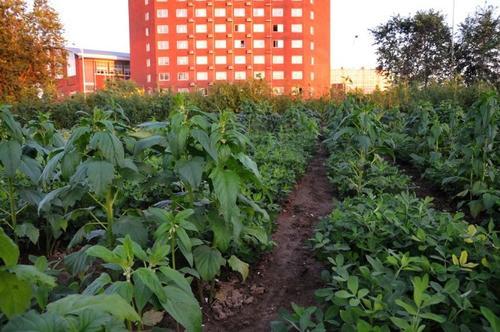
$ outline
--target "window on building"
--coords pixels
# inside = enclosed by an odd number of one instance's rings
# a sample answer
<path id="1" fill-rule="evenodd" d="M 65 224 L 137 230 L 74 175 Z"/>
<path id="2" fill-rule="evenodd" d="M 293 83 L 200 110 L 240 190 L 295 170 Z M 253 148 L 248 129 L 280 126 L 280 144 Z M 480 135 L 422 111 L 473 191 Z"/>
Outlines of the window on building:
<path id="1" fill-rule="evenodd" d="M 291 47 L 294 48 L 302 48 L 303 46 L 303 41 L 301 40 L 292 40 L 291 43 Z"/>
<path id="2" fill-rule="evenodd" d="M 313 57 L 311 57 L 311 65 L 315 65 L 315 58 Z"/>
<path id="3" fill-rule="evenodd" d="M 157 12 L 157 17 L 160 18 L 167 18 L 168 16 L 168 10 L 166 9 L 158 9 Z"/>
<path id="4" fill-rule="evenodd" d="M 176 90 L 180 93 L 188 93 L 190 92 L 189 88 L 179 88 Z"/>
<path id="5" fill-rule="evenodd" d="M 226 9 L 224 8 L 215 8 L 214 12 L 214 16 L 217 17 L 225 17 L 226 15 Z"/>
<path id="6" fill-rule="evenodd" d="M 147 82 L 150 83 L 151 81 L 151 76 L 149 73 L 147 76 Z"/>
<path id="7" fill-rule="evenodd" d="M 283 95 L 284 93 L 284 87 L 273 87 L 273 93 L 277 95 Z"/>
<path id="8" fill-rule="evenodd" d="M 158 49 L 161 50 L 165 50 L 169 49 L 169 41 L 158 41 Z"/>
<path id="9" fill-rule="evenodd" d="M 275 80 L 283 80 L 284 78 L 284 71 L 273 71 L 272 74 L 272 79 Z"/>
<path id="10" fill-rule="evenodd" d="M 314 35 L 315 31 L 313 26 L 311 26 L 310 29 L 310 34 L 313 35 Z"/>
<path id="11" fill-rule="evenodd" d="M 196 48 L 199 49 L 207 49 L 207 40 L 197 40 L 196 43 Z"/>
<path id="12" fill-rule="evenodd" d="M 246 62 L 246 57 L 243 55 L 237 55 L 239 56 L 235 56 L 235 64 L 245 64 Z"/>
<path id="13" fill-rule="evenodd" d="M 146 12 L 145 15 L 145 21 L 149 21 L 149 12 Z"/>
<path id="14" fill-rule="evenodd" d="M 177 49 L 188 49 L 188 41 L 186 40 L 181 40 L 177 41 Z"/>
<path id="15" fill-rule="evenodd" d="M 245 48 L 245 40 L 235 40 L 234 43 L 234 47 L 237 48 L 242 49 L 240 48 Z"/>
<path id="16" fill-rule="evenodd" d="M 169 30 L 168 27 L 168 25 L 158 25 L 157 28 L 157 33 L 160 34 L 167 34 Z"/>
<path id="17" fill-rule="evenodd" d="M 226 31 L 226 24 L 215 24 L 215 32 L 220 33 L 225 33 Z"/>
<path id="18" fill-rule="evenodd" d="M 253 16 L 256 17 L 263 17 L 265 15 L 265 11 L 264 8 L 253 8 Z"/>
<path id="19" fill-rule="evenodd" d="M 187 72 L 179 72 L 177 75 L 177 79 L 180 81 L 184 81 L 189 80 L 189 73 Z"/>
<path id="20" fill-rule="evenodd" d="M 302 64 L 303 62 L 303 56 L 301 55 L 294 55 L 293 57 L 292 55 L 291 62 L 293 64 Z"/>
<path id="21" fill-rule="evenodd" d="M 169 65 L 169 57 L 159 57 L 158 60 L 158 65 L 162 66 L 165 65 Z"/>
<path id="22" fill-rule="evenodd" d="M 272 59 L 273 60 L 273 64 L 283 64 L 284 62 L 284 56 L 280 55 L 274 55 Z"/>
<path id="23" fill-rule="evenodd" d="M 170 74 L 168 73 L 159 73 L 159 81 L 169 81 L 170 79 Z"/>
<path id="24" fill-rule="evenodd" d="M 189 64 L 189 60 L 188 56 L 178 56 L 177 59 L 177 65 L 187 65 Z"/>
<path id="25" fill-rule="evenodd" d="M 284 41 L 282 40 L 274 40 L 273 43 L 273 47 L 276 48 L 284 48 Z"/>
<path id="26" fill-rule="evenodd" d="M 245 24 L 235 24 L 234 27 L 235 32 L 245 32 Z"/>
<path id="27" fill-rule="evenodd" d="M 303 79 L 303 72 L 301 71 L 292 71 L 292 79 L 295 80 L 299 80 Z"/>
<path id="28" fill-rule="evenodd" d="M 273 27 L 273 32 L 284 32 L 284 25 L 282 24 L 274 24 Z"/>
<path id="29" fill-rule="evenodd" d="M 220 49 L 222 48 L 223 49 L 227 48 L 227 41 L 225 40 L 215 40 L 215 48 Z"/>
<path id="30" fill-rule="evenodd" d="M 196 79 L 200 81 L 204 81 L 208 80 L 208 72 L 197 72 L 196 75 Z"/>
<path id="31" fill-rule="evenodd" d="M 187 25 L 183 24 L 181 25 L 176 25 L 176 33 L 181 34 L 187 33 L 188 27 L 187 29 Z"/>
<path id="32" fill-rule="evenodd" d="M 149 0 L 145 0 L 145 4 L 146 6 L 149 5 Z"/>
<path id="33" fill-rule="evenodd" d="M 196 59 L 196 64 L 200 65 L 204 65 L 208 64 L 208 57 L 206 56 L 197 56 Z"/>
<path id="34" fill-rule="evenodd" d="M 218 64 L 226 64 L 227 62 L 227 57 L 225 56 L 216 56 L 215 59 L 215 63 Z"/>
<path id="35" fill-rule="evenodd" d="M 284 12 L 283 8 L 273 8 L 272 11 L 272 16 L 275 17 L 283 17 Z"/>
<path id="36" fill-rule="evenodd" d="M 302 17 L 302 8 L 292 8 L 291 11 L 291 16 L 294 17 Z"/>
<path id="37" fill-rule="evenodd" d="M 245 17 L 245 8 L 235 8 L 234 11 L 234 16 L 237 17 Z"/>
<path id="38" fill-rule="evenodd" d="M 254 74 L 254 79 L 264 79 L 265 77 L 265 72 L 263 71 L 255 71 Z"/>
<path id="39" fill-rule="evenodd" d="M 218 80 L 227 80 L 227 72 L 216 72 L 215 75 L 215 79 Z"/>
<path id="40" fill-rule="evenodd" d="M 148 42 L 146 45 L 146 52 L 150 52 L 150 45 Z"/>
<path id="41" fill-rule="evenodd" d="M 176 17 L 181 18 L 187 17 L 187 9 L 176 9 Z"/>
<path id="42" fill-rule="evenodd" d="M 313 81 L 315 80 L 315 73 L 314 72 L 310 72 L 310 80 Z"/>
<path id="43" fill-rule="evenodd" d="M 265 56 L 261 55 L 255 55 L 254 58 L 254 64 L 265 64 Z"/>
<path id="44" fill-rule="evenodd" d="M 246 71 L 236 71 L 235 74 L 235 80 L 245 80 L 246 78 Z"/>
<path id="45" fill-rule="evenodd" d="M 313 20 L 314 20 L 315 16 L 315 15 L 314 11 L 311 11 L 310 14 L 310 19 Z"/>
<path id="46" fill-rule="evenodd" d="M 149 28 L 145 28 L 145 36 L 148 37 L 149 35 Z"/>
<path id="47" fill-rule="evenodd" d="M 195 9 L 195 16 L 198 17 L 206 17 L 207 15 L 207 13 L 206 8 L 199 8 Z"/>
<path id="48" fill-rule="evenodd" d="M 253 41 L 253 48 L 265 48 L 265 40 L 255 39 Z"/>
<path id="49" fill-rule="evenodd" d="M 315 45 L 314 42 L 310 42 L 310 49 L 313 50 L 315 49 Z"/>
<path id="50" fill-rule="evenodd" d="M 253 32 L 256 33 L 260 33 L 265 31 L 265 25 L 263 24 L 254 24 L 253 27 Z"/>
<path id="51" fill-rule="evenodd" d="M 146 66 L 149 67 L 151 66 L 151 60 L 150 59 L 146 59 Z"/>
<path id="52" fill-rule="evenodd" d="M 292 24 L 291 27 L 291 32 L 296 33 L 301 33 L 302 31 L 302 24 Z"/>
<path id="53" fill-rule="evenodd" d="M 196 33 L 206 33 L 207 31 L 207 25 L 205 24 L 197 24 L 196 27 Z"/>

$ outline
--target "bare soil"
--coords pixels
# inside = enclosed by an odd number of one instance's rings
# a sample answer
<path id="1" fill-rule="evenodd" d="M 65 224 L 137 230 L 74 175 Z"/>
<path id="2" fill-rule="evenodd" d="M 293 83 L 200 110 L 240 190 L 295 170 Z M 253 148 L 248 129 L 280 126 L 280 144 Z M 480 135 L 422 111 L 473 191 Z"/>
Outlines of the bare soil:
<path id="1" fill-rule="evenodd" d="M 305 174 L 283 205 L 281 213 L 277 219 L 277 228 L 273 236 L 273 240 L 276 244 L 274 250 L 266 254 L 251 270 L 251 274 L 244 284 L 235 277 L 223 282 L 219 282 L 215 300 L 211 307 L 205 310 L 204 324 L 204 331 L 212 332 L 227 331 L 270 331 L 270 322 L 278 318 L 278 310 L 282 308 L 289 309 L 292 302 L 305 306 L 314 304 L 314 291 L 322 286 L 321 277 L 322 265 L 314 259 L 314 254 L 307 242 L 312 236 L 314 227 L 319 219 L 329 214 L 333 207 L 333 191 L 327 178 L 325 163 L 327 157 L 327 153 L 322 145 L 320 145 Z"/>

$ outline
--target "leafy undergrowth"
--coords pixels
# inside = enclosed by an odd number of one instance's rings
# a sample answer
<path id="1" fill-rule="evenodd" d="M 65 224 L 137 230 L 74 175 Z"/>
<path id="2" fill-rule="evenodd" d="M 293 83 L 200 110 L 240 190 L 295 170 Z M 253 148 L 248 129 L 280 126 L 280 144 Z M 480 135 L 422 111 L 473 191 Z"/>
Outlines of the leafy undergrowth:
<path id="1" fill-rule="evenodd" d="M 329 269 L 323 273 L 327 286 L 315 293 L 321 304 L 317 307 L 304 308 L 294 305 L 292 313 L 283 312 L 282 320 L 273 324 L 274 331 L 325 331 L 329 330 L 354 331 L 433 331 L 438 330 L 451 331 L 498 330 L 500 308 L 498 294 L 500 259 L 498 232 L 492 218 L 488 218 L 479 225 L 467 224 L 462 213 L 441 212 L 433 208 L 431 198 L 418 199 L 410 188 L 409 179 L 384 160 L 393 156 L 397 143 L 382 121 L 384 113 L 349 99 L 330 117 L 328 143 L 331 154 L 329 165 L 331 179 L 338 187 L 343 200 L 329 217 L 320 222 L 312 241 L 319 258 L 327 262 Z"/>

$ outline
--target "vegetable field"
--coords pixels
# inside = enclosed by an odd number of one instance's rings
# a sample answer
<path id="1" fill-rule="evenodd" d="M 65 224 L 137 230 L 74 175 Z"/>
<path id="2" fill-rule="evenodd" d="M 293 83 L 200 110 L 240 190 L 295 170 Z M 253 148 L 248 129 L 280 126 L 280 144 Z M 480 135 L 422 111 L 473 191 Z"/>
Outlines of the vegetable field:
<path id="1" fill-rule="evenodd" d="M 66 117 L 72 125 L 61 129 L 46 111 L 22 121 L 8 105 L 0 108 L 0 331 L 130 331 L 135 330 L 242 331 L 500 331 L 500 264 L 498 226 L 500 211 L 500 114 L 498 92 L 479 94 L 468 104 L 445 99 L 437 101 L 423 98 L 410 105 L 389 107 L 363 96 L 351 96 L 339 104 L 332 101 L 268 100 L 225 107 L 183 95 L 172 96 L 164 116 L 137 123 L 115 102 Z M 436 198 L 421 194 L 430 191 Z"/>

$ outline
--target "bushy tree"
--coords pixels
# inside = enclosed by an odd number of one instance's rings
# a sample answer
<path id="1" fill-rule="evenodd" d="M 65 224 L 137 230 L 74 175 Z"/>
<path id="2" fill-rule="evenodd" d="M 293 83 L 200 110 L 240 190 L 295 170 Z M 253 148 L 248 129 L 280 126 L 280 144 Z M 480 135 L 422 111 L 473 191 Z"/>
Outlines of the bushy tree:
<path id="1" fill-rule="evenodd" d="M 47 91 L 53 84 L 57 73 L 65 63 L 64 37 L 62 37 L 63 27 L 55 10 L 49 6 L 48 0 L 33 0 L 32 10 L 29 9 L 25 0 L 1 0 L 0 6 L 0 101 L 15 101 L 27 94 L 37 94 L 40 90 Z"/>
<path id="2" fill-rule="evenodd" d="M 498 86 L 500 82 L 500 17 L 492 6 L 480 8 L 473 14 L 467 17 L 464 22 L 460 24 L 456 55 L 457 61 L 457 70 L 463 77 L 466 83 L 473 83 L 479 80 L 486 81 Z"/>

